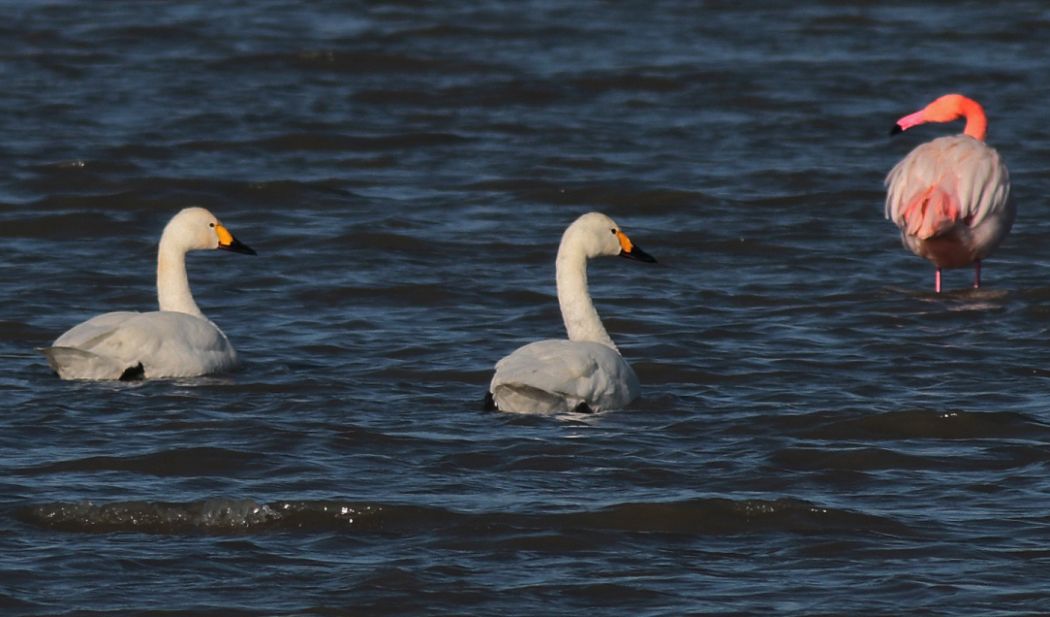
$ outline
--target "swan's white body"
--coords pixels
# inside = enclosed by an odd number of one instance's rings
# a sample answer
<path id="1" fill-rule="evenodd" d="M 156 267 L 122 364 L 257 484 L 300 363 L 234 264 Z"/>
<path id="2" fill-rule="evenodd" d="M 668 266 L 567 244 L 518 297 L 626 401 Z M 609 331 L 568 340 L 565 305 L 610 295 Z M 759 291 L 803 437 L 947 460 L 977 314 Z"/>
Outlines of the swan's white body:
<path id="1" fill-rule="evenodd" d="M 63 379 L 94 380 L 187 377 L 227 371 L 238 365 L 237 354 L 222 331 L 202 314 L 192 297 L 185 268 L 185 255 L 188 251 L 219 248 L 250 254 L 255 252 L 237 241 L 210 212 L 202 208 L 186 208 L 170 220 L 162 235 L 158 251 L 157 283 L 159 311 L 148 312 L 118 311 L 96 316 L 74 327 L 57 338 L 51 347 L 42 350 L 54 371 Z"/>
<path id="2" fill-rule="evenodd" d="M 526 413 L 562 413 L 586 409 L 597 411 L 624 408 L 639 395 L 639 382 L 633 370 L 616 350 L 601 343 L 577 340 L 551 339 L 534 342 L 524 346 L 498 362 L 490 388 L 496 406 L 499 410 Z"/>
<path id="3" fill-rule="evenodd" d="M 586 266 L 588 258 L 606 255 L 621 255 L 651 262 L 656 261 L 632 243 L 611 218 L 599 213 L 589 213 L 582 216 L 566 229 L 561 241 L 556 262 L 558 299 L 569 340 L 543 340 L 525 345 L 499 361 L 489 388 L 492 404 L 501 411 L 548 414 L 575 411 L 599 411 L 624 408 L 639 395 L 639 382 L 633 370 L 620 354 L 601 322 L 588 292 Z"/>

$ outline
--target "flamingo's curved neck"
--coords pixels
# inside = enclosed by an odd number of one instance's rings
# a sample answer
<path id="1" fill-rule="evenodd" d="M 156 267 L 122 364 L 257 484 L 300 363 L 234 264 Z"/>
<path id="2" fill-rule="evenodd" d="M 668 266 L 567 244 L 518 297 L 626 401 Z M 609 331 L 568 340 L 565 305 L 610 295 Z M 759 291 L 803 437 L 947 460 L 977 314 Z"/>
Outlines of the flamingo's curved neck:
<path id="1" fill-rule="evenodd" d="M 598 342 L 618 351 L 603 325 L 594 306 L 588 290 L 587 275 L 587 256 L 579 243 L 573 241 L 573 236 L 569 235 L 563 239 L 556 260 L 556 275 L 558 299 L 569 340 Z"/>
<path id="2" fill-rule="evenodd" d="M 960 113 L 966 120 L 966 124 L 963 133 L 980 141 L 985 141 L 987 129 L 987 118 L 981 105 L 971 99 L 963 98 L 960 102 Z"/>

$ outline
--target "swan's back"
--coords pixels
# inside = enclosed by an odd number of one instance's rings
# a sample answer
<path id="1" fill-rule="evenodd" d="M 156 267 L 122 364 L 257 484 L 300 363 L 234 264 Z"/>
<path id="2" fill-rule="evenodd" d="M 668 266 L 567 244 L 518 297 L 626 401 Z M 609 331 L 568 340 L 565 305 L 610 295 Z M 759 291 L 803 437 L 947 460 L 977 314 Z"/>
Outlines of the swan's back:
<path id="1" fill-rule="evenodd" d="M 591 411 L 598 411 L 624 408 L 639 395 L 639 384 L 635 373 L 618 352 L 603 344 L 589 341 L 543 340 L 523 346 L 497 363 L 489 391 L 498 410 L 526 413 L 563 413 L 580 409 L 581 404 Z"/>
<path id="2" fill-rule="evenodd" d="M 129 374 L 146 378 L 183 377 L 230 370 L 237 366 L 237 355 L 223 333 L 208 319 L 174 311 L 114 312 L 97 316 L 73 328 L 58 338 L 51 347 L 43 350 L 53 370 L 64 379 L 119 379 Z"/>
<path id="3" fill-rule="evenodd" d="M 110 333 L 133 318 L 143 314 L 137 311 L 116 311 L 98 315 L 75 326 L 60 336 L 54 341 L 53 346 L 72 347 L 79 347 L 90 344 L 92 340 Z"/>

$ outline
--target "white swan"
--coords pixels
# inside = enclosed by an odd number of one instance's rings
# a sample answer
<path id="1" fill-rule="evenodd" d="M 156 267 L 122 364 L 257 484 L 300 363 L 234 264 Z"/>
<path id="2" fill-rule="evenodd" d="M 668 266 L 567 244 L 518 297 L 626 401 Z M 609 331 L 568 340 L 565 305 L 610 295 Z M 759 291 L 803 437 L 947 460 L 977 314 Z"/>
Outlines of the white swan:
<path id="1" fill-rule="evenodd" d="M 578 218 L 564 232 L 556 258 L 556 275 L 558 299 L 569 340 L 544 340 L 525 345 L 499 361 L 486 398 L 486 408 L 512 412 L 533 413 L 593 412 L 624 408 L 639 395 L 639 384 L 635 373 L 621 355 L 605 329 L 593 305 L 587 286 L 587 260 L 592 257 L 617 255 L 651 263 L 657 261 L 631 242 L 612 219 L 602 213 L 592 212 Z"/>
<path id="2" fill-rule="evenodd" d="M 219 249 L 254 255 L 255 251 L 240 242 L 207 209 L 192 207 L 181 211 L 172 218 L 163 231 L 158 249 L 157 270 L 157 292 L 160 311 L 142 313 L 129 311 L 110 312 L 92 318 L 70 329 L 55 340 L 51 347 L 42 350 L 53 370 L 63 379 L 98 380 L 185 377 L 225 371 L 237 366 L 237 355 L 222 331 L 202 314 L 191 294 L 185 267 L 185 255 L 190 250 Z"/>

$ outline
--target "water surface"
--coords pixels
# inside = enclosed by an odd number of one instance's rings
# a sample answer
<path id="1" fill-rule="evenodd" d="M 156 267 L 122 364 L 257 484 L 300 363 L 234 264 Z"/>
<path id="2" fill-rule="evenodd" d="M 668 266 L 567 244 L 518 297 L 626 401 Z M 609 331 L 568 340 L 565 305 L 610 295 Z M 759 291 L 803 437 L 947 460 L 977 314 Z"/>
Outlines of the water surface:
<path id="1" fill-rule="evenodd" d="M 1037 1 L 996 4 L 658 2 L 632 8 L 606 2 L 272 2 L 4 2 L 0 158 L 0 296 L 0 396 L 0 607 L 6 615 L 356 615 L 1035 614 L 1050 606 L 1048 358 L 1050 243 L 1044 242 L 1050 144 L 1045 118 L 1050 10 Z M 980 99 L 990 116 L 989 139 L 1009 165 L 1020 212 L 1013 232 L 985 266 L 985 288 L 971 291 L 969 271 L 946 273 L 946 294 L 934 296 L 932 267 L 902 249 L 894 226 L 882 218 L 882 177 L 912 146 L 960 127 L 922 127 L 890 141 L 893 120 L 952 90 Z M 109 310 L 154 307 L 154 245 L 170 215 L 191 204 L 207 206 L 260 255 L 194 254 L 188 263 L 197 302 L 235 344 L 245 364 L 234 374 L 186 380 L 108 384 L 60 382 L 35 350 L 87 316 Z M 520 344 L 563 334 L 554 294 L 553 259 L 562 229 L 589 209 L 611 214 L 659 265 L 609 259 L 591 263 L 591 288 L 608 328 L 643 382 L 643 396 L 628 411 L 539 419 L 480 412 L 492 365 Z"/>

